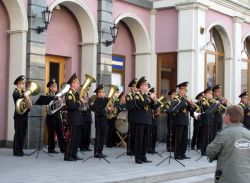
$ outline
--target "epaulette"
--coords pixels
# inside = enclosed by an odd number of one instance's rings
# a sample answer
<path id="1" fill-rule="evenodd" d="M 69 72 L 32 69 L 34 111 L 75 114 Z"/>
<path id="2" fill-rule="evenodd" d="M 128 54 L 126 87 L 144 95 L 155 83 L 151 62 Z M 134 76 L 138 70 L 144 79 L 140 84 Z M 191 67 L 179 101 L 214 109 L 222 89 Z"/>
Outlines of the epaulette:
<path id="1" fill-rule="evenodd" d="M 132 92 L 131 92 L 127 94 L 126 99 L 128 101 L 132 100 L 133 99 Z"/>
<path id="2" fill-rule="evenodd" d="M 142 99 L 140 100 L 144 101 L 144 99 L 140 92 L 137 92 L 135 95 L 135 99 L 137 100 Z"/>
<path id="3" fill-rule="evenodd" d="M 74 95 L 72 91 L 73 90 L 70 90 L 67 95 L 67 99 L 69 100 L 73 100 L 75 103 L 76 100 Z"/>

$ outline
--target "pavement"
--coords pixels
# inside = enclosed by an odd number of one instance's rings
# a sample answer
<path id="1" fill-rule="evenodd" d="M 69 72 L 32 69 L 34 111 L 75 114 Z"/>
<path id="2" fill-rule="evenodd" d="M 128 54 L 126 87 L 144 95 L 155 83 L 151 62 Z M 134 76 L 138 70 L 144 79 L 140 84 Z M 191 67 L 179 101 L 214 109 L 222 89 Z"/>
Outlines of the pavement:
<path id="1" fill-rule="evenodd" d="M 163 153 L 161 158 L 158 154 L 147 154 L 147 159 L 154 161 L 151 163 L 135 164 L 134 157 L 123 155 L 117 159 L 115 158 L 125 152 L 125 148 L 112 147 L 114 148 L 104 148 L 103 154 L 108 155 L 107 159 L 111 163 L 107 163 L 104 159 L 91 158 L 84 162 L 83 161 L 69 162 L 63 160 L 63 154 L 53 154 L 52 158 L 42 151 L 41 150 L 36 159 L 36 153 L 31 156 L 18 157 L 12 156 L 12 149 L 0 148 L 0 183 L 49 183 L 69 183 L 88 182 L 86 183 L 128 182 L 139 183 L 144 182 L 185 183 L 212 182 L 213 174 L 216 163 L 209 163 L 205 156 L 196 161 L 200 156 L 196 151 L 191 150 L 186 153 L 191 159 L 180 161 L 186 166 L 184 167 L 173 159 L 170 159 L 170 164 L 168 159 L 159 165 L 156 165 L 170 155 L 168 152 Z M 86 159 L 92 155 L 93 155 L 93 151 L 91 152 L 84 152 L 85 154 L 79 152 L 78 155 Z M 164 152 L 166 146 L 159 144 L 156 150 L 160 153 Z M 34 150 L 25 150 L 25 153 L 30 153 Z"/>

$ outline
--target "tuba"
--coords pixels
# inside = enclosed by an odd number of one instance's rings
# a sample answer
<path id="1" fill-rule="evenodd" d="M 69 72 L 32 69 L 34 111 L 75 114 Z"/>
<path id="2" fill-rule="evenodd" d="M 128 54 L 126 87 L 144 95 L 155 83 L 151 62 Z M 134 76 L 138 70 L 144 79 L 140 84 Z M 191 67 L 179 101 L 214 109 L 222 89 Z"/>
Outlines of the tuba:
<path id="1" fill-rule="evenodd" d="M 25 90 L 24 95 L 25 95 L 30 97 L 31 95 L 35 96 L 35 95 L 39 94 L 40 90 L 40 88 L 38 84 L 36 82 L 32 81 L 26 81 L 25 86 Z M 24 114 L 31 105 L 32 103 L 31 99 L 21 98 L 17 100 L 16 105 L 16 109 L 17 113 L 21 115 Z"/>
<path id="2" fill-rule="evenodd" d="M 64 106 L 65 106 L 65 100 L 64 95 L 69 91 L 70 87 L 70 85 L 68 84 L 66 85 L 65 85 L 63 89 L 55 95 L 56 97 L 56 99 L 51 101 L 48 106 L 48 115 L 51 115 L 58 111 L 60 109 Z"/>
<path id="3" fill-rule="evenodd" d="M 91 84 L 96 82 L 96 80 L 91 76 L 87 74 L 85 74 L 86 79 L 82 86 L 82 89 L 81 87 L 79 98 L 82 99 L 83 99 L 87 102 L 85 103 L 81 103 L 80 110 L 83 111 L 87 111 L 89 108 L 89 104 L 90 106 L 89 99 L 90 101 L 89 97 L 85 98 L 84 97 L 84 93 L 88 91 L 90 86 L 91 86 Z"/>
<path id="4" fill-rule="evenodd" d="M 112 97 L 114 93 L 115 93 L 120 90 L 119 89 L 119 88 L 114 85 L 111 84 L 110 86 L 110 90 L 108 96 L 109 100 L 106 106 L 106 108 L 110 106 L 111 106 L 115 109 L 112 111 L 108 111 L 107 116 L 108 119 L 110 119 L 116 116 L 117 112 L 116 108 L 114 106 L 115 99 Z"/>
<path id="5" fill-rule="evenodd" d="M 79 97 L 80 99 L 83 98 L 84 92 L 87 92 L 89 87 L 91 86 L 91 84 L 96 82 L 96 80 L 91 76 L 87 74 L 85 74 L 86 79 L 81 89 Z"/>

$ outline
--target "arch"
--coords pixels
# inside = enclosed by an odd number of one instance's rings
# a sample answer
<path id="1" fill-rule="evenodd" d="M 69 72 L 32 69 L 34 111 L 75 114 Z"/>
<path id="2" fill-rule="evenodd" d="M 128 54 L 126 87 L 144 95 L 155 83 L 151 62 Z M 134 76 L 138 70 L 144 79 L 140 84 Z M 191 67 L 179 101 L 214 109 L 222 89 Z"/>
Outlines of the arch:
<path id="1" fill-rule="evenodd" d="M 98 33 L 96 23 L 94 17 L 91 12 L 86 5 L 82 2 L 78 0 L 55 0 L 54 2 L 49 5 L 49 9 L 52 11 L 56 6 L 57 5 L 61 4 L 68 8 L 75 16 L 80 26 L 82 35 L 83 43 L 85 44 L 89 44 L 93 43 L 97 44 L 98 42 Z"/>
<path id="2" fill-rule="evenodd" d="M 49 9 L 52 11 L 56 6 L 60 4 L 64 6 L 70 10 L 73 13 L 77 20 L 80 26 L 82 41 L 82 43 L 78 43 L 82 46 L 81 53 L 82 51 L 81 70 L 81 81 L 85 80 L 84 75 L 87 73 L 93 75 L 91 76 L 96 76 L 97 55 L 98 33 L 97 25 L 95 20 L 94 17 L 89 9 L 82 1 L 76 0 L 55 0 L 54 2 L 49 5 Z"/>
<path id="3" fill-rule="evenodd" d="M 141 19 L 135 15 L 131 13 L 124 13 L 117 17 L 114 22 L 116 24 L 120 22 L 121 20 L 126 23 L 126 24 L 129 28 L 133 36 L 136 48 L 136 53 L 139 54 L 144 54 L 151 53 L 150 39 L 145 25 Z"/>
<path id="4" fill-rule="evenodd" d="M 153 85 L 156 85 L 156 77 L 154 77 L 156 70 L 157 69 L 152 69 L 151 54 L 151 46 L 149 34 L 147 30 L 145 25 L 141 19 L 135 15 L 131 13 L 125 13 L 120 15 L 115 19 L 114 24 L 118 24 L 121 20 L 127 25 L 131 32 L 134 40 L 136 53 L 135 54 L 135 77 L 139 78 L 139 77 L 143 76 L 147 77 L 149 82 Z"/>
<path id="5" fill-rule="evenodd" d="M 26 70 L 26 44 L 27 40 L 26 39 L 28 27 L 28 23 L 27 14 L 24 4 L 22 0 L 4 0 L 2 1 L 7 10 L 9 16 L 10 24 L 10 30 L 7 31 L 10 35 L 9 61 L 9 72 L 8 83 L 9 89 L 8 94 L 8 118 L 7 137 L 6 141 L 11 141 L 13 140 L 14 128 L 13 116 L 14 112 L 13 101 L 11 94 L 13 92 L 14 88 L 13 82 L 17 76 L 21 74 L 25 74 Z M 7 146 L 9 145 L 8 143 Z"/>

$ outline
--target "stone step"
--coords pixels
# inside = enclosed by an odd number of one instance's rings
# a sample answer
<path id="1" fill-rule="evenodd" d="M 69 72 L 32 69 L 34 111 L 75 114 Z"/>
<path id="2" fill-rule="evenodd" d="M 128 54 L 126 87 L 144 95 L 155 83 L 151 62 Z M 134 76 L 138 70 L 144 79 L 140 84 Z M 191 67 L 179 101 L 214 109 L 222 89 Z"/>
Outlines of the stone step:
<path id="1" fill-rule="evenodd" d="M 191 169 L 183 171 L 177 171 L 169 173 L 165 173 L 148 176 L 146 176 L 130 179 L 118 181 L 114 181 L 116 182 L 123 183 L 157 183 L 161 182 L 168 183 L 212 183 L 215 169 L 215 167 L 203 167 L 205 168 Z"/>

